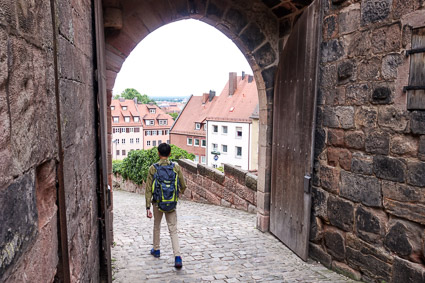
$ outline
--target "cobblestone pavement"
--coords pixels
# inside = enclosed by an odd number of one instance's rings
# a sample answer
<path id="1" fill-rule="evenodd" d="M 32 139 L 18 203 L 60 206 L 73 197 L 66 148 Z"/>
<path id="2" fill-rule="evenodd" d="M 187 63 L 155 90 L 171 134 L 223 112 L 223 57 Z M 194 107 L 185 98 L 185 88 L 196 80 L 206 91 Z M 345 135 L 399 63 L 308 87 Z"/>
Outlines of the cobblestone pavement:
<path id="1" fill-rule="evenodd" d="M 311 260 L 305 263 L 295 255 L 271 234 L 261 232 L 255 228 L 255 215 L 233 209 L 184 201 L 179 201 L 178 208 L 178 223 L 179 237 L 183 261 L 183 267 L 180 271 L 173 267 L 174 261 L 165 217 L 162 222 L 161 233 L 161 257 L 157 259 L 149 254 L 152 244 L 153 219 L 146 218 L 144 196 L 121 191 L 114 191 L 114 240 L 116 245 L 112 250 L 114 282 L 229 282 L 334 282 L 355 282 L 329 270 L 325 267 Z"/>

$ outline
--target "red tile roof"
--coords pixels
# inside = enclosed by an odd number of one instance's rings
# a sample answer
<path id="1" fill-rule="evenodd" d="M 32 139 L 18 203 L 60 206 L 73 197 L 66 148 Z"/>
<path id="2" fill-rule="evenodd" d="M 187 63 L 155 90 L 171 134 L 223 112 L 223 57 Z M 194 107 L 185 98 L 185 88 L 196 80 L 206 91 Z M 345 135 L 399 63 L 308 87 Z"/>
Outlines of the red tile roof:
<path id="1" fill-rule="evenodd" d="M 185 107 L 180 114 L 173 126 L 170 132 L 176 134 L 181 134 L 203 136 L 207 135 L 206 134 L 202 127 L 201 130 L 195 130 L 195 123 L 203 123 L 207 120 L 218 121 L 249 122 L 251 121 L 251 117 L 258 103 L 258 93 L 255 80 L 251 79 L 249 83 L 249 77 L 247 74 L 243 81 L 241 77 L 237 77 L 237 88 L 235 92 L 232 96 L 229 96 L 229 81 L 225 86 L 219 97 L 215 96 L 210 102 L 208 99 L 208 94 L 204 94 L 201 96 L 191 96 Z"/>

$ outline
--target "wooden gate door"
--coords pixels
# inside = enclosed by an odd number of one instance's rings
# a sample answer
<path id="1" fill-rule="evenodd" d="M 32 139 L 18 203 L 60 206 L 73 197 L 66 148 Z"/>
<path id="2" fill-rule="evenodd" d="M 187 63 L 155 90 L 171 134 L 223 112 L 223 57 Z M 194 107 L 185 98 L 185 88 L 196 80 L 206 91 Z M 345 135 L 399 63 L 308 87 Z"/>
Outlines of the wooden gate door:
<path id="1" fill-rule="evenodd" d="M 306 261 L 308 257 L 311 202 L 310 189 L 310 180 L 312 173 L 316 99 L 316 90 L 320 29 L 320 0 L 315 0 L 304 12 L 295 25 L 291 34 L 281 54 L 275 85 L 273 121 L 272 169 L 270 224 L 270 231 L 276 236 L 300 257 Z"/>

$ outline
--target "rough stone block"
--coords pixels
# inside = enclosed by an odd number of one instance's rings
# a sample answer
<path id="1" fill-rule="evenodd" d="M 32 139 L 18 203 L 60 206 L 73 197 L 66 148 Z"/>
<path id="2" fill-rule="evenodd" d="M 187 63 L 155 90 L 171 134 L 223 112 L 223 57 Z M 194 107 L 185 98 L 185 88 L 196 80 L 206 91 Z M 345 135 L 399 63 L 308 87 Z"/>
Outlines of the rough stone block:
<path id="1" fill-rule="evenodd" d="M 381 65 L 382 64 L 381 60 L 377 57 L 371 57 L 373 58 L 369 58 L 361 60 L 358 64 L 357 70 L 358 78 L 361 81 L 370 81 L 375 80 L 379 78 Z M 370 97 L 370 88 L 368 88 L 368 96 L 365 101 L 368 101 Z"/>
<path id="2" fill-rule="evenodd" d="M 247 208 L 248 213 L 257 213 L 257 207 L 255 205 L 249 204 L 248 205 L 248 210 Z"/>
<path id="3" fill-rule="evenodd" d="M 425 205 L 420 203 L 416 203 L 413 205 L 410 203 L 403 202 L 385 198 L 384 203 L 385 210 L 390 214 L 394 215 L 398 217 L 406 219 L 425 225 L 425 216 L 423 212 L 425 209 Z"/>
<path id="4" fill-rule="evenodd" d="M 338 146 L 343 146 L 344 144 L 344 131 L 339 129 L 329 129 L 327 132 L 327 141 L 329 145 Z"/>
<path id="5" fill-rule="evenodd" d="M 240 38 L 245 45 L 249 50 L 253 50 L 261 44 L 265 39 L 265 37 L 260 28 L 254 23 L 250 23 L 240 36 Z"/>
<path id="6" fill-rule="evenodd" d="M 327 39 L 333 38 L 337 36 L 338 34 L 338 24 L 336 15 L 330 15 L 324 19 L 323 26 L 323 37 Z"/>
<path id="7" fill-rule="evenodd" d="M 354 108 L 349 106 L 337 106 L 335 107 L 325 107 L 324 112 L 324 116 L 323 125 L 327 127 L 336 128 L 349 129 L 354 127 Z"/>
<path id="8" fill-rule="evenodd" d="M 389 54 L 383 58 L 381 70 L 383 78 L 388 80 L 397 78 L 397 68 L 402 64 L 403 60 L 400 54 Z"/>
<path id="9" fill-rule="evenodd" d="M 221 199 L 221 204 L 220 205 L 224 207 L 231 207 L 231 203 L 223 199 Z"/>
<path id="10" fill-rule="evenodd" d="M 224 188 L 223 193 L 222 199 L 232 204 L 234 203 L 233 196 L 234 194 L 230 191 L 226 189 L 225 190 Z"/>
<path id="11" fill-rule="evenodd" d="M 417 134 L 425 134 L 425 111 L 415 111 L 411 112 L 411 125 L 410 125 L 412 133 Z"/>
<path id="12" fill-rule="evenodd" d="M 361 21 L 362 25 L 366 25 L 372 23 L 385 20 L 389 17 L 391 10 L 392 0 L 362 0 L 361 11 Z"/>
<path id="13" fill-rule="evenodd" d="M 360 281 L 362 277 L 360 272 L 357 271 L 351 268 L 347 265 L 343 263 L 335 261 L 333 261 L 332 264 L 332 270 L 336 271 L 338 273 L 357 281 Z"/>
<path id="14" fill-rule="evenodd" d="M 232 165 L 228 164 L 224 164 L 224 173 L 226 177 L 230 177 L 237 181 L 240 184 L 244 185 L 245 183 L 245 179 L 247 172 L 247 171 L 240 169 Z"/>
<path id="15" fill-rule="evenodd" d="M 393 270 L 393 281 L 391 282 L 425 282 L 425 269 L 423 265 L 412 263 L 408 261 L 396 257 L 394 261 Z"/>
<path id="16" fill-rule="evenodd" d="M 357 250 L 347 247 L 346 250 L 346 258 L 349 265 L 356 269 L 359 269 L 368 276 L 380 280 L 385 280 L 386 282 L 390 282 L 391 276 L 391 265 L 377 258 L 372 255 L 363 253 L 361 251 Z"/>
<path id="17" fill-rule="evenodd" d="M 262 232 L 268 232 L 269 230 L 270 220 L 270 216 L 266 216 L 261 214 L 257 212 L 257 229 L 258 229 Z"/>
<path id="18" fill-rule="evenodd" d="M 368 107 L 364 106 L 364 107 L 357 108 L 355 116 L 355 123 L 357 127 L 372 128 L 376 127 L 377 121 L 378 112 L 375 107 Z"/>
<path id="19" fill-rule="evenodd" d="M 393 154 L 400 155 L 408 155 L 414 157 L 416 157 L 418 148 L 418 140 L 413 137 L 404 135 L 399 135 L 401 136 L 393 136 L 391 140 L 391 145 L 390 150 Z"/>
<path id="20" fill-rule="evenodd" d="M 410 202 L 414 203 L 419 202 L 425 202 L 425 196 L 422 192 L 420 188 L 409 186 L 404 184 L 387 181 L 382 181 L 382 189 L 383 197 L 385 198 L 403 202 Z"/>
<path id="21" fill-rule="evenodd" d="M 354 6 L 354 4 L 352 9 L 350 6 L 350 9 L 343 11 L 339 14 L 339 30 L 340 34 L 343 34 L 350 33 L 357 30 L 360 26 L 360 11 L 359 6 Z"/>
<path id="22" fill-rule="evenodd" d="M 341 229 L 345 231 L 351 231 L 353 227 L 354 215 L 354 207 L 352 203 L 335 196 L 331 195 L 328 199 L 328 205 L 327 203 L 328 211 L 328 216 L 329 220 L 332 225 Z"/>
<path id="23" fill-rule="evenodd" d="M 376 130 L 371 130 L 366 133 L 365 146 L 366 152 L 377 154 L 384 154 L 384 155 L 388 154 L 389 150 L 389 137 L 388 133 L 382 131 Z"/>
<path id="24" fill-rule="evenodd" d="M 382 107 L 379 109 L 378 120 L 378 125 L 385 129 L 385 128 L 390 129 L 397 132 L 405 132 L 408 124 L 408 120 L 406 111 L 400 110 L 393 106 L 384 106 L 386 107 Z"/>
<path id="25" fill-rule="evenodd" d="M 310 220 L 310 235 L 309 240 L 315 243 L 319 243 L 322 241 L 323 235 L 323 225 L 321 219 L 317 217 L 311 217 Z"/>
<path id="26" fill-rule="evenodd" d="M 372 50 L 375 54 L 395 52 L 399 51 L 401 47 L 401 27 L 399 23 L 397 23 L 390 26 L 386 26 L 377 29 L 372 32 L 371 37 L 371 42 Z"/>
<path id="27" fill-rule="evenodd" d="M 208 202 L 215 205 L 221 205 L 221 199 L 216 195 L 209 191 L 206 191 L 205 193 L 205 197 Z"/>
<path id="28" fill-rule="evenodd" d="M 322 42 L 321 47 L 321 56 L 322 54 L 321 60 L 324 62 L 332 62 L 337 60 L 341 58 L 344 54 L 344 48 L 341 42 L 342 41 L 340 41 L 336 39 L 326 41 Z"/>
<path id="29" fill-rule="evenodd" d="M 223 184 L 226 190 L 233 192 L 237 191 L 236 190 L 237 181 L 232 178 L 225 178 L 224 184 Z"/>
<path id="30" fill-rule="evenodd" d="M 337 79 L 337 69 L 335 64 L 328 64 L 320 67 L 320 83 L 321 87 L 333 89 L 336 85 Z"/>
<path id="31" fill-rule="evenodd" d="M 328 211 L 327 205 L 328 203 L 329 193 L 326 191 L 316 187 L 312 187 L 312 215 L 316 216 L 320 216 L 323 220 L 328 220 L 327 209 Z"/>
<path id="32" fill-rule="evenodd" d="M 339 186 L 340 170 L 337 168 L 332 167 L 328 166 L 321 166 L 320 169 L 320 175 L 321 183 L 322 187 L 330 192 L 337 194 L 338 194 L 339 190 Z"/>
<path id="33" fill-rule="evenodd" d="M 177 161 L 180 166 L 186 170 L 194 174 L 196 174 L 198 173 L 197 164 L 188 160 L 185 160 L 181 159 Z"/>
<path id="34" fill-rule="evenodd" d="M 408 230 L 406 226 L 403 222 L 397 222 L 390 227 L 388 233 L 386 234 L 384 243 L 386 247 L 397 254 L 401 256 L 408 256 L 412 253 L 413 247 L 409 240 Z"/>
<path id="35" fill-rule="evenodd" d="M 259 212 L 263 215 L 269 215 L 270 211 L 270 193 L 266 193 L 258 191 L 256 194 L 257 203 L 256 201 L 258 212 Z"/>
<path id="36" fill-rule="evenodd" d="M 425 161 L 425 135 L 421 136 L 420 138 L 418 152 L 418 157 L 420 160 Z"/>
<path id="37" fill-rule="evenodd" d="M 332 257 L 324 251 L 322 247 L 321 246 L 310 242 L 309 247 L 309 254 L 312 258 L 316 260 L 325 266 L 329 268 L 331 267 L 332 261 Z"/>
<path id="38" fill-rule="evenodd" d="M 371 45 L 371 41 L 369 31 L 365 31 L 363 32 L 358 32 L 351 35 L 346 36 L 344 40 L 345 40 L 345 45 L 348 45 L 348 53 L 349 57 L 356 56 L 365 56 L 366 54 L 370 54 Z"/>
<path id="39" fill-rule="evenodd" d="M 404 182 L 405 178 L 405 174 L 406 168 L 405 164 L 401 161 L 397 159 L 384 156 L 375 156 L 373 160 L 373 170 L 376 176 L 383 179 L 393 181 L 400 182 Z"/>
<path id="40" fill-rule="evenodd" d="M 4 273 L 8 267 L 15 263 L 35 241 L 38 229 L 38 220 L 36 198 L 36 191 L 33 171 L 15 179 L 13 183 L 6 188 L 0 190 L 0 206 L 2 209 L 0 216 L 0 222 L 2 226 L 0 230 L 0 254 L 2 255 L 0 263 L 0 274 Z"/>
<path id="41" fill-rule="evenodd" d="M 345 258 L 345 238 L 344 233 L 336 229 L 332 228 L 327 228 L 324 232 L 324 242 L 327 249 L 328 253 L 332 255 L 335 259 L 343 261 Z"/>
<path id="42" fill-rule="evenodd" d="M 392 90 L 387 87 L 378 87 L 374 89 L 372 95 L 372 101 L 370 101 L 374 104 L 389 104 L 392 100 Z"/>
<path id="43" fill-rule="evenodd" d="M 221 184 L 224 182 L 225 177 L 224 173 L 221 172 L 216 169 L 208 167 L 209 166 L 203 165 L 198 163 L 197 166 L 198 174 L 206 177 L 212 181 Z"/>
<path id="44" fill-rule="evenodd" d="M 254 191 L 257 191 L 257 187 L 258 177 L 256 175 L 249 173 L 247 173 L 245 179 L 245 185 L 250 189 Z"/>
<path id="45" fill-rule="evenodd" d="M 355 173 L 367 175 L 372 175 L 373 171 L 373 158 L 370 156 L 365 155 L 361 153 L 355 153 L 353 155 L 351 169 L 352 172 Z"/>
<path id="46" fill-rule="evenodd" d="M 384 234 L 387 221 L 387 217 L 385 213 L 379 210 L 375 210 L 361 206 L 356 209 L 355 216 L 356 226 L 356 232 L 359 237 L 364 240 L 368 242 L 374 243 L 378 243 L 381 239 Z"/>
<path id="47" fill-rule="evenodd" d="M 245 186 L 240 184 L 236 184 L 236 188 L 235 193 L 244 200 L 245 200 L 252 204 L 254 203 L 254 198 L 255 192 Z"/>
<path id="48" fill-rule="evenodd" d="M 369 84 L 353 84 L 355 85 L 351 85 L 347 86 L 346 91 L 346 103 L 349 105 L 362 105 L 366 104 L 369 99 L 370 95 L 370 89 L 368 85 Z M 359 69 L 359 73 L 363 70 Z"/>
<path id="49" fill-rule="evenodd" d="M 340 82 L 344 82 L 353 77 L 354 73 L 354 66 L 353 62 L 349 61 L 345 61 L 339 64 L 338 65 L 338 81 Z"/>
<path id="50" fill-rule="evenodd" d="M 412 185 L 420 187 L 425 187 L 425 162 L 409 162 L 408 165 L 408 171 L 407 169 L 408 178 L 407 182 Z"/>
<path id="51" fill-rule="evenodd" d="M 345 139 L 345 146 L 349 148 L 356 149 L 364 149 L 365 145 L 365 134 L 361 131 L 346 131 L 345 134 L 344 141 Z"/>
<path id="52" fill-rule="evenodd" d="M 253 54 L 256 61 L 261 68 L 267 67 L 268 66 L 272 64 L 276 61 L 276 53 L 268 41 L 266 44 L 265 44 L 261 47 Z"/>
<path id="53" fill-rule="evenodd" d="M 349 173 L 351 172 L 341 171 L 341 182 L 340 195 L 346 198 L 355 202 L 361 202 L 367 206 L 378 207 L 382 207 L 382 202 L 381 187 L 378 179 L 374 177 L 368 176 L 364 176 L 357 174 Z"/>
<path id="54" fill-rule="evenodd" d="M 222 198 L 223 194 L 224 187 L 221 185 L 217 183 L 213 182 L 212 185 L 211 191 L 219 197 Z"/>
<path id="55" fill-rule="evenodd" d="M 245 15 L 242 14 L 241 11 L 236 9 L 230 8 L 227 12 L 225 16 L 225 21 L 229 23 L 230 28 L 234 31 L 235 34 L 239 34 L 242 29 L 248 24 L 248 20 Z"/>

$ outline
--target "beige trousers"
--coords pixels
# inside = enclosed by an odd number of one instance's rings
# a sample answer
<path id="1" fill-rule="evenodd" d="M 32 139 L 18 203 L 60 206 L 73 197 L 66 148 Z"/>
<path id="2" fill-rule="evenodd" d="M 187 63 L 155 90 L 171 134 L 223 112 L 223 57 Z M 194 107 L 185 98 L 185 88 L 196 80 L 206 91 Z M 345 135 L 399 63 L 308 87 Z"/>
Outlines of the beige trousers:
<path id="1" fill-rule="evenodd" d="M 180 256 L 180 250 L 178 237 L 177 232 L 177 214 L 175 209 L 173 212 L 166 212 L 168 213 L 161 212 L 155 203 L 153 206 L 154 221 L 153 242 L 154 250 L 160 250 L 160 236 L 161 222 L 164 213 L 166 219 L 171 239 L 174 256 Z"/>

